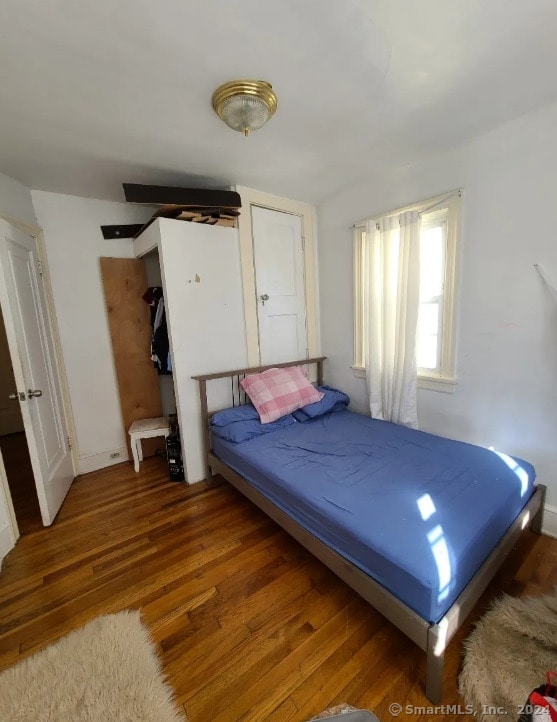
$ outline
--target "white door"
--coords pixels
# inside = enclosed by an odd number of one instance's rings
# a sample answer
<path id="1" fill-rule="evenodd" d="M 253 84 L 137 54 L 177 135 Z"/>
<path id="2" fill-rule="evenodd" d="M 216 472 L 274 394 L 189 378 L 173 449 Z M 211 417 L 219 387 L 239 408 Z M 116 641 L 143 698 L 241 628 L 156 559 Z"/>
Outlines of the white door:
<path id="1" fill-rule="evenodd" d="M 36 239 L 0 220 L 0 299 L 12 361 L 18 396 L 12 403 L 19 403 L 31 459 L 43 523 L 48 526 L 52 523 L 70 487 L 74 477 L 66 423 L 63 409 L 59 378 L 52 338 L 52 333 L 39 266 Z"/>
<path id="2" fill-rule="evenodd" d="M 2 314 L 0 309 L 0 436 L 11 434 L 23 431 L 23 422 L 20 409 L 18 404 L 8 398 L 16 389 L 11 360 Z"/>
<path id="3" fill-rule="evenodd" d="M 252 206 L 252 219 L 260 352 L 261 365 L 265 365 L 307 358 L 307 340 L 304 265 L 304 254 L 301 216 L 256 206 Z"/>

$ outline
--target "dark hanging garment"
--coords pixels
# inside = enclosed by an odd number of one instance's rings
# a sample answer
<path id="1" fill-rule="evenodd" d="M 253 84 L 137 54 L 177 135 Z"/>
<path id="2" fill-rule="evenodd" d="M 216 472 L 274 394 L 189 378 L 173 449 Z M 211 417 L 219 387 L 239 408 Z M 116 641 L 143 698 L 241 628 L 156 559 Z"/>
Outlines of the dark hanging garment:
<path id="1" fill-rule="evenodd" d="M 151 347 L 152 357 L 157 368 L 160 374 L 170 374 L 171 370 L 169 360 L 170 356 L 169 351 L 169 343 L 165 309 L 163 307 L 160 322 L 154 330 Z M 161 299 L 160 303 L 164 304 L 164 301 Z"/>
<path id="2" fill-rule="evenodd" d="M 150 287 L 143 296 L 143 300 L 149 304 L 151 313 L 151 324 L 153 331 L 151 346 L 151 358 L 159 374 L 172 374 L 169 347 L 168 332 L 162 287 Z"/>
<path id="3" fill-rule="evenodd" d="M 142 298 L 147 304 L 151 306 L 156 304 L 163 295 L 163 291 L 162 287 L 149 287 L 145 293 L 143 294 Z"/>

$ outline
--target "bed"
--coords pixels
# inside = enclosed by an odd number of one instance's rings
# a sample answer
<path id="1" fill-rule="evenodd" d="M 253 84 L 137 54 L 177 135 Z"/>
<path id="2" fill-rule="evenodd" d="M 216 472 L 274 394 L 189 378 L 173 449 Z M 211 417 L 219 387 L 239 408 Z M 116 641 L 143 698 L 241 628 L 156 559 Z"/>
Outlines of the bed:
<path id="1" fill-rule="evenodd" d="M 257 367 L 195 377 L 199 384 L 207 476 L 217 472 L 264 511 L 427 653 L 426 694 L 435 704 L 441 702 L 444 650 L 526 526 L 540 534 L 545 487 L 534 484 L 535 472 L 531 464 L 505 454 L 372 419 L 342 407 L 302 423 L 293 423 L 236 444 L 215 426 L 211 435 L 206 383 L 216 379 L 230 378 L 233 406 L 245 403 L 239 383 L 246 374 L 256 373 L 270 367 Z M 318 385 L 322 383 L 324 357 L 275 366 L 316 364 Z"/>

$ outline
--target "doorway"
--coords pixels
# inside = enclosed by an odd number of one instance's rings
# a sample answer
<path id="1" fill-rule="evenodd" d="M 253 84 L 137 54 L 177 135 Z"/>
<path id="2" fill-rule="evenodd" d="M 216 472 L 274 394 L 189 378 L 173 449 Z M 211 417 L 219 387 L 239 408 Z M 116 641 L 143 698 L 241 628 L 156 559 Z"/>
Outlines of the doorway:
<path id="1" fill-rule="evenodd" d="M 164 417 L 176 416 L 176 400 L 173 376 L 171 370 L 167 373 L 158 373 L 158 382 L 160 393 L 162 412 Z M 142 257 L 144 263 L 145 269 L 147 288 L 158 288 L 162 289 L 163 284 L 162 279 L 159 253 L 158 249 L 155 249 Z"/>
<path id="2" fill-rule="evenodd" d="M 248 366 L 266 365 L 263 360 L 269 357 L 260 351 L 259 312 L 268 309 L 270 314 L 272 310 L 266 300 L 264 307 L 261 295 L 272 295 L 270 291 L 262 287 L 260 279 L 255 279 L 259 272 L 256 260 L 256 245 L 253 213 L 258 214 L 260 209 L 277 212 L 279 216 L 297 216 L 300 221 L 303 275 L 305 323 L 305 333 L 299 333 L 297 341 L 305 337 L 307 349 L 310 357 L 320 356 L 321 351 L 319 333 L 319 319 L 316 228 L 315 208 L 309 204 L 277 196 L 237 185 L 236 190 L 240 193 L 242 201 L 242 212 L 238 220 L 244 303 L 244 311 L 248 360 Z M 303 345 L 296 343 L 296 348 L 292 345 L 289 350 L 297 352 L 285 361 L 297 360 L 299 349 L 303 350 Z M 279 359 L 271 358 L 270 363 L 277 363 Z M 306 353 L 302 353 L 300 360 L 306 357 Z"/>
<path id="3" fill-rule="evenodd" d="M 4 320 L 0 308 L 0 451 L 2 455 L 9 488 L 20 534 L 25 535 L 42 528 L 42 520 L 36 488 L 19 402 L 9 397 L 17 390 L 6 335 Z"/>
<path id="4" fill-rule="evenodd" d="M 55 316 L 52 311 L 51 293 L 44 252 L 41 253 L 40 229 L 32 232 L 0 218 L 0 305 L 10 353 L 11 369 L 8 382 L 15 378 L 9 403 L 19 403 L 43 526 L 52 524 L 75 477 L 66 412 L 62 392 L 61 364 L 56 352 Z M 9 500 L 1 505 L 3 515 L 11 513 Z M 14 450 L 11 458 L 20 459 L 25 447 L 21 443 L 18 454 Z M 8 496 L 8 490 L 3 482 L 3 496 Z"/>
<path id="5" fill-rule="evenodd" d="M 100 264 L 122 415 L 128 446 L 130 441 L 127 433 L 133 423 L 162 418 L 176 419 L 176 404 L 173 373 L 159 256 L 156 249 L 140 259 L 101 257 Z M 143 457 L 158 455 L 166 457 L 166 443 L 158 437 L 144 439 L 141 444 Z"/>

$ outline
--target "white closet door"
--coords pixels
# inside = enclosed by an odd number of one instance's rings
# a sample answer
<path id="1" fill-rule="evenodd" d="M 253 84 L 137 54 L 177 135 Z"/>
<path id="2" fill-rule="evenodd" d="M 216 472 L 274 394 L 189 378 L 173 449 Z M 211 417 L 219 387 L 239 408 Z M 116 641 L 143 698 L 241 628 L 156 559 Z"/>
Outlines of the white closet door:
<path id="1" fill-rule="evenodd" d="M 261 365 L 307 358 L 307 339 L 303 241 L 301 216 L 256 206 L 252 206 L 252 218 L 260 351 Z"/>

